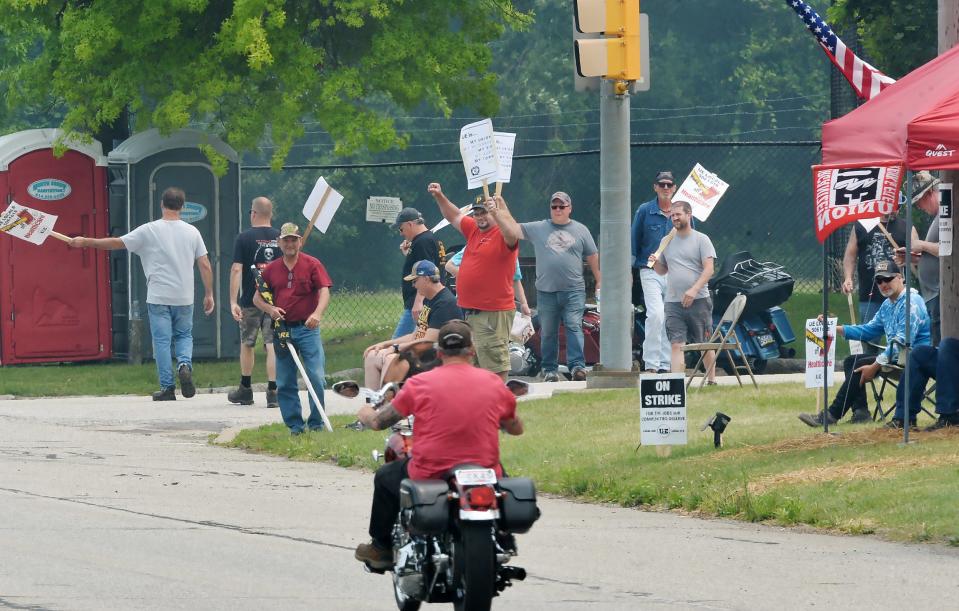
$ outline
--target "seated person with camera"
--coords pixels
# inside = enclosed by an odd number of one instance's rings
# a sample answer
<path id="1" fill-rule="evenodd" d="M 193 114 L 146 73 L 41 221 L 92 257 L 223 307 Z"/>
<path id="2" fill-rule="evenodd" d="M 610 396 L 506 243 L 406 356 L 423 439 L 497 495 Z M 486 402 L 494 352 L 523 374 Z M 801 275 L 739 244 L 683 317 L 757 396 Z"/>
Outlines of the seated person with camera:
<path id="1" fill-rule="evenodd" d="M 416 328 L 412 333 L 373 344 L 364 351 L 365 387 L 377 389 L 387 382 L 399 381 L 431 368 L 436 364 L 436 356 L 433 345 L 438 336 L 438 330 L 448 321 L 461 318 L 462 314 L 451 291 L 441 283 L 439 270 L 432 261 L 422 260 L 414 264 L 410 274 L 403 279 L 412 282 L 418 294 L 423 297 L 423 306 L 418 318 Z"/>

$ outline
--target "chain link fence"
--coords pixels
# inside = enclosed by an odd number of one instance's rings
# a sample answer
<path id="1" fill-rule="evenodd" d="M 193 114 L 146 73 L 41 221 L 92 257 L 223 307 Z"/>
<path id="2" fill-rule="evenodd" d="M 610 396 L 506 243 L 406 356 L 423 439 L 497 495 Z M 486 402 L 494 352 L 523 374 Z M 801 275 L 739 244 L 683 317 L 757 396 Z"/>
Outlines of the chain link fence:
<path id="1" fill-rule="evenodd" d="M 300 210 L 320 174 L 345 197 L 328 234 L 313 233 L 305 249 L 324 263 L 336 284 L 324 332 L 335 335 L 392 329 L 401 313 L 400 272 L 404 256 L 399 252 L 400 236 L 386 224 L 365 221 L 366 199 L 371 196 L 401 197 L 403 205 L 418 208 L 430 227 L 443 218 L 425 188 L 429 182 L 440 182 L 449 198 L 460 206 L 473 200 L 478 191 L 468 192 L 460 160 L 434 162 L 378 164 L 354 166 L 291 166 L 278 173 L 253 165 L 243 168 L 243 200 L 264 194 L 276 202 L 274 225 L 290 220 L 306 225 Z M 822 247 L 814 237 L 811 166 L 821 160 L 819 141 L 796 142 L 702 143 L 638 143 L 632 145 L 632 211 L 654 197 L 652 181 L 658 171 L 671 170 L 680 182 L 697 161 L 731 185 L 709 219 L 696 227 L 711 237 L 720 258 L 747 249 L 757 260 L 778 262 L 796 279 L 795 292 L 819 293 L 822 283 Z M 504 185 L 503 194 L 518 221 L 548 218 L 548 196 L 559 189 L 569 193 L 573 202 L 573 218 L 587 225 L 597 240 L 600 233 L 599 151 L 516 157 L 510 183 Z M 832 260 L 841 260 L 849 229 L 836 234 L 826 246 Z M 449 226 L 436 234 L 449 250 L 463 246 L 463 237 Z M 522 242 L 521 257 L 532 257 L 532 247 Z"/>

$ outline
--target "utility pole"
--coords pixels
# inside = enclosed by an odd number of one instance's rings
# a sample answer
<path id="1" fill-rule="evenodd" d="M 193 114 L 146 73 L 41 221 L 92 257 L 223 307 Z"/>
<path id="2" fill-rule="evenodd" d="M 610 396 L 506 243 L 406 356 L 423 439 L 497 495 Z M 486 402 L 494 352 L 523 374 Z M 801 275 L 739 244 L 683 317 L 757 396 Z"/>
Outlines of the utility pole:
<path id="1" fill-rule="evenodd" d="M 942 337 L 959 337 L 959 265 L 957 265 L 956 244 L 956 218 L 955 194 L 959 189 L 959 172 L 955 171 L 942 172 L 942 181 L 953 185 L 952 209 L 953 225 L 952 234 L 953 254 L 948 256 L 940 256 L 940 292 L 941 326 Z M 959 43 L 959 0 L 938 0 L 938 53 L 943 53 Z"/>

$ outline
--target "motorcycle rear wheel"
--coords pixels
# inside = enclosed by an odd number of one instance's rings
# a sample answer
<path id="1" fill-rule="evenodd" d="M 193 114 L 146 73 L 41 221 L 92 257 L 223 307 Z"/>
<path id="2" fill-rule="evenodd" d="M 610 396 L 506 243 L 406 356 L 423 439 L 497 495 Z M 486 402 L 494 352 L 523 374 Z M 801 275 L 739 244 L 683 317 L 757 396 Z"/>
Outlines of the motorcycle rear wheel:
<path id="1" fill-rule="evenodd" d="M 460 527 L 460 537 L 454 541 L 454 575 L 456 587 L 456 596 L 454 600 L 454 611 L 490 611 L 496 581 L 495 550 L 490 523 L 477 523 L 461 522 Z"/>
<path id="2" fill-rule="evenodd" d="M 421 605 L 421 601 L 412 598 L 408 596 L 401 590 L 396 573 L 394 572 L 392 576 L 395 600 L 399 611 L 418 611 Z"/>

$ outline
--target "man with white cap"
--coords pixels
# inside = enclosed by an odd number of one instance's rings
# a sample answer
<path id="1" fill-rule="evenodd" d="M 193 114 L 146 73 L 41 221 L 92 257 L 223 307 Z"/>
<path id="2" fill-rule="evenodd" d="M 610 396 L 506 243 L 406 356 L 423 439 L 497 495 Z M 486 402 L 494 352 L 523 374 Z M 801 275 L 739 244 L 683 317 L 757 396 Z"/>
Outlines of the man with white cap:
<path id="1" fill-rule="evenodd" d="M 937 346 L 940 340 L 940 302 L 939 295 L 940 279 L 939 256 L 939 229 L 940 195 L 937 187 L 941 181 L 926 171 L 915 172 L 913 179 L 913 190 L 912 201 L 920 210 L 933 217 L 924 240 L 915 240 L 911 242 L 911 263 L 917 264 L 920 290 L 931 320 L 932 345 Z M 898 265 L 904 265 L 905 249 L 904 245 L 896 251 L 896 261 Z"/>

